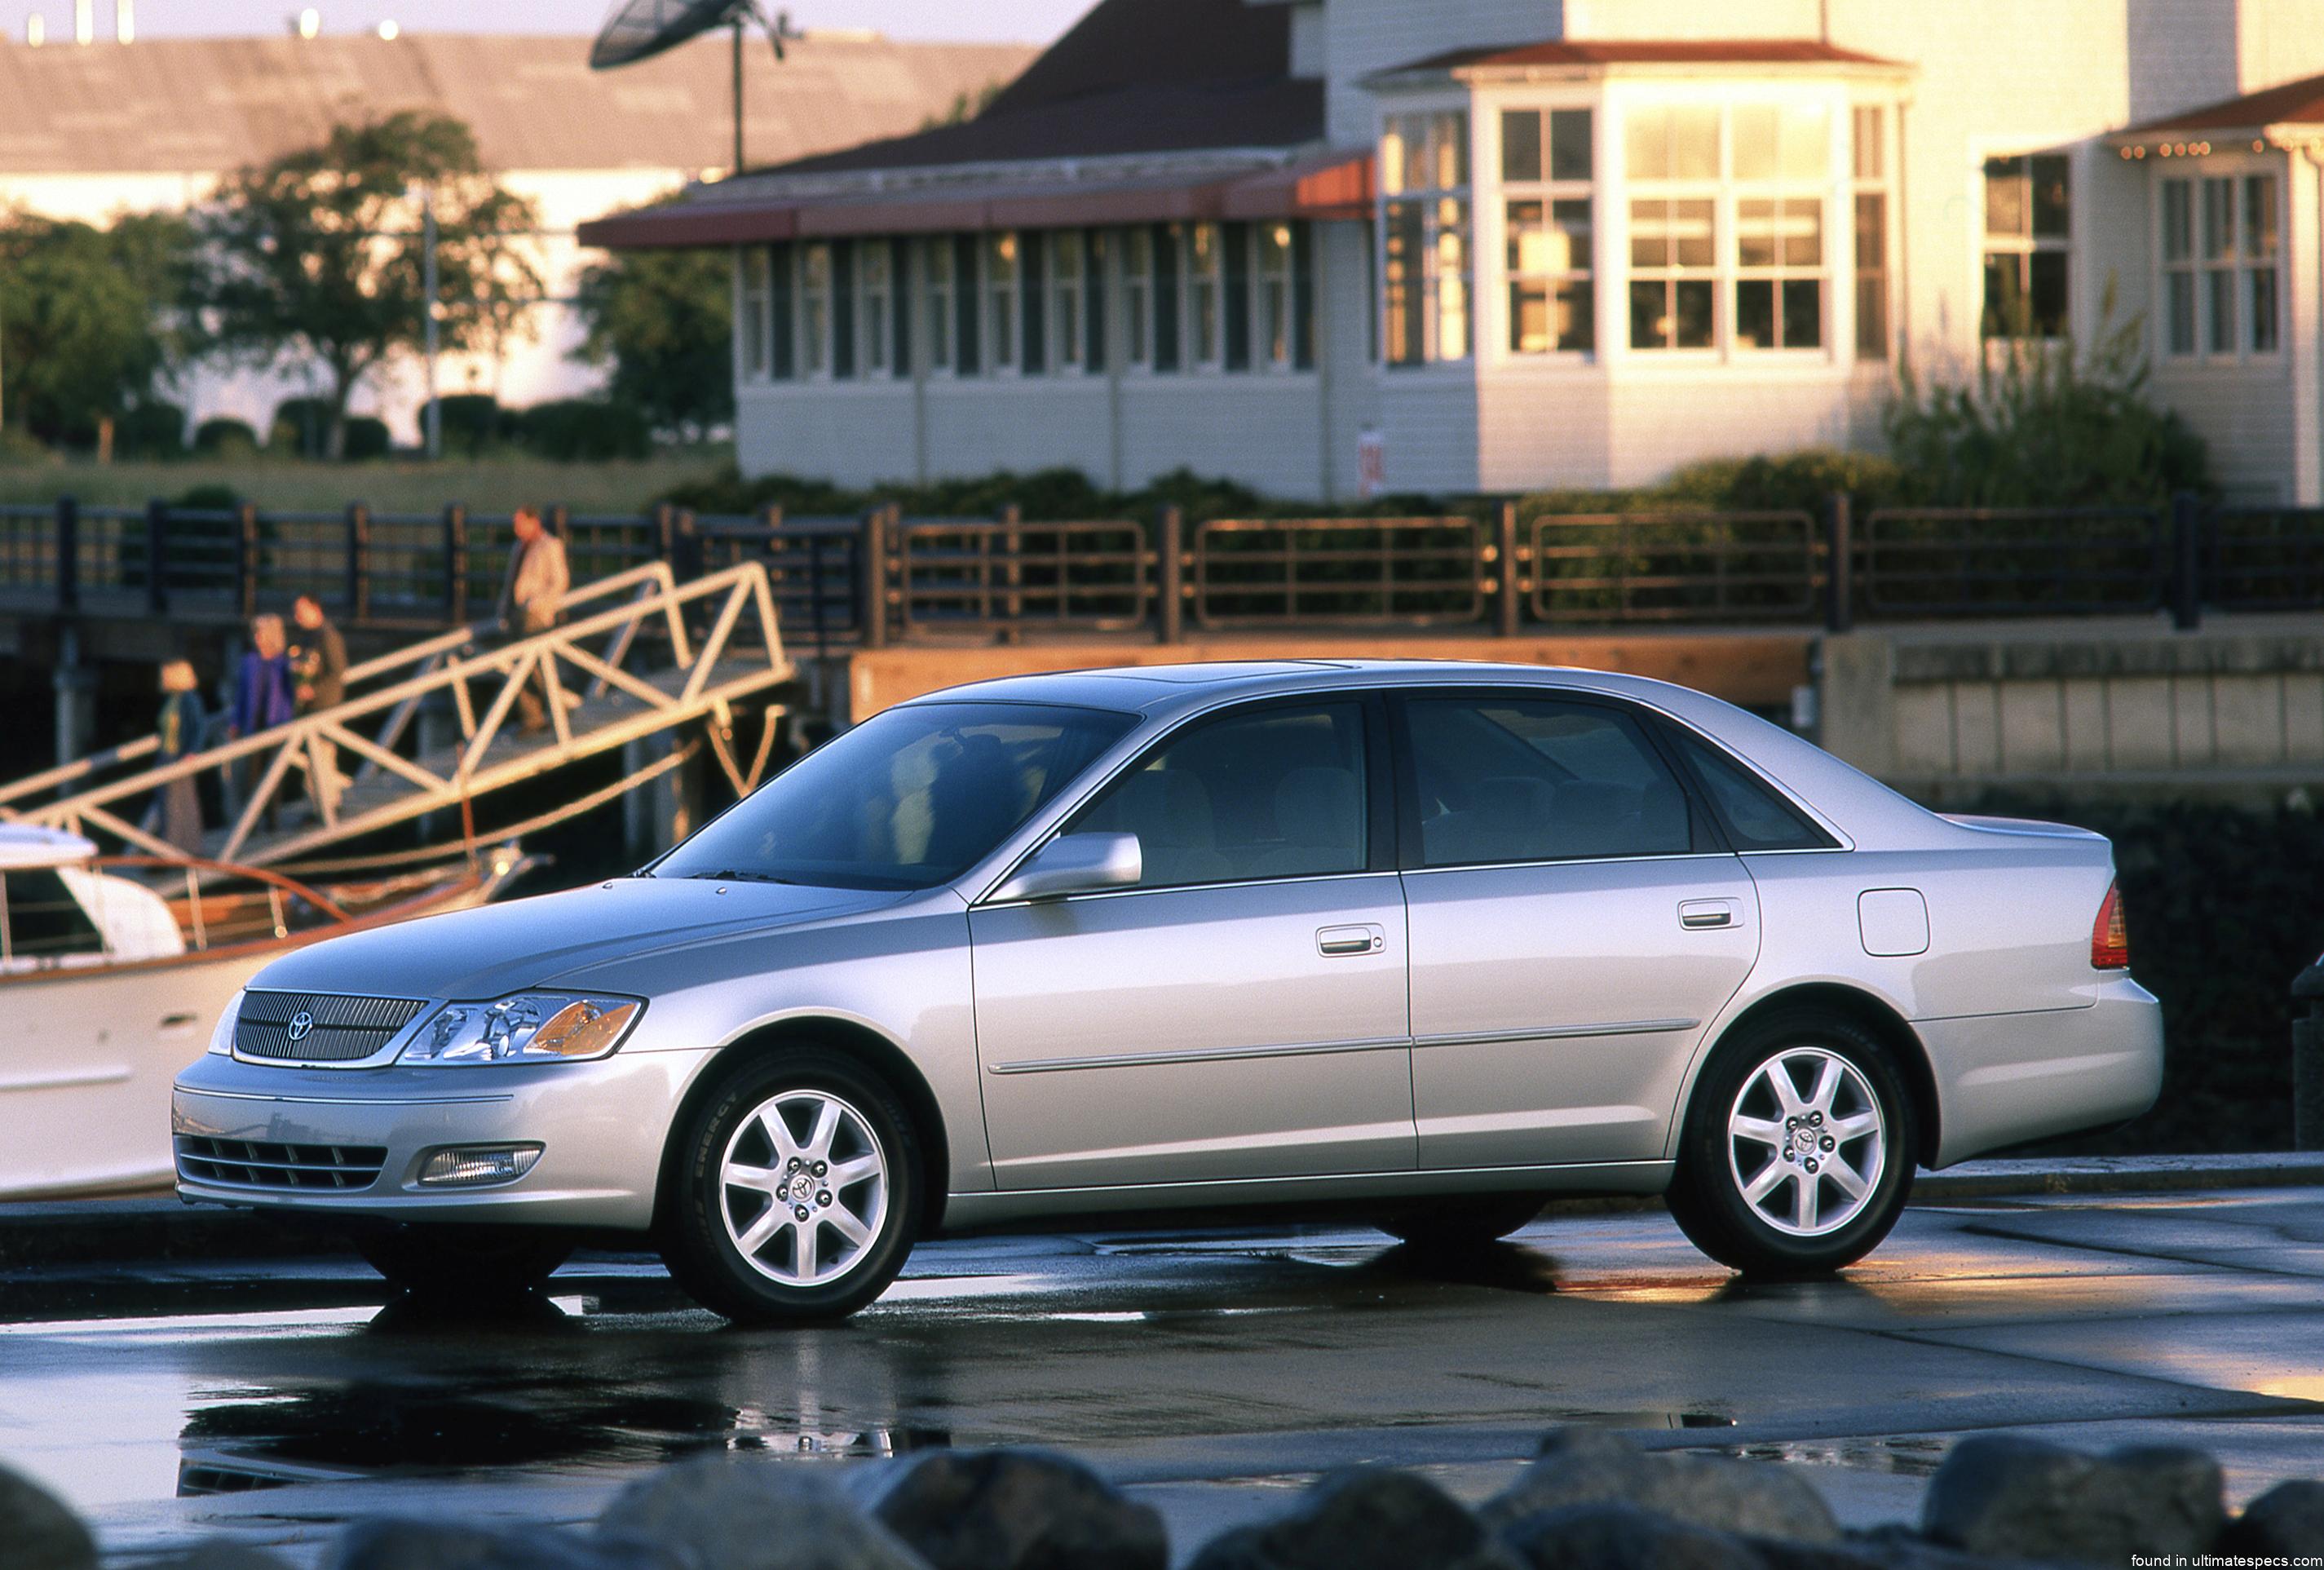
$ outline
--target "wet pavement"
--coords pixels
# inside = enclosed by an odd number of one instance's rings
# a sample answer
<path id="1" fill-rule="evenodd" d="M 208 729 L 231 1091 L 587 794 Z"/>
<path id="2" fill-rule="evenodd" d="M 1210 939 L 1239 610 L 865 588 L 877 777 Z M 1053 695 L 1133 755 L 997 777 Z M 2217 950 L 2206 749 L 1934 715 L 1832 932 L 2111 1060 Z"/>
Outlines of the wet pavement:
<path id="1" fill-rule="evenodd" d="M 1617 1425 L 1648 1443 L 1781 1459 L 1804 1467 L 1850 1525 L 1913 1517 L 1924 1479 L 1960 1434 L 2004 1427 L 2097 1449 L 2129 1443 L 2198 1443 L 2222 1456 L 2237 1502 L 2289 1475 L 2324 1475 L 2324 1189 L 2283 1189 L 1980 1201 L 1914 1207 L 1886 1248 L 1840 1281 L 1747 1286 L 1706 1261 L 1657 1214 L 1545 1220 L 1483 1256 L 1447 1265 L 1351 1226 L 997 1237 L 926 1245 L 882 1301 L 844 1327 L 742 1333 L 690 1307 L 648 1261 L 588 1256 L 558 1275 L 544 1300 L 456 1319 L 398 1302 L 353 1261 L 21 1270 L 0 1280 L 0 1458 L 51 1485 L 92 1517 L 110 1554 L 123 1558 L 218 1529 L 309 1556 L 350 1515 L 454 1511 L 526 1520 L 584 1520 L 639 1469 L 707 1448 L 792 1455 L 873 1490 L 891 1458 L 940 1445 L 1044 1444 L 1078 1454 L 1163 1509 L 1181 1554 L 1221 1527 L 1270 1510 L 1317 1472 L 1358 1460 L 1420 1466 L 1472 1499 L 1500 1488 L 1551 1425 Z"/>

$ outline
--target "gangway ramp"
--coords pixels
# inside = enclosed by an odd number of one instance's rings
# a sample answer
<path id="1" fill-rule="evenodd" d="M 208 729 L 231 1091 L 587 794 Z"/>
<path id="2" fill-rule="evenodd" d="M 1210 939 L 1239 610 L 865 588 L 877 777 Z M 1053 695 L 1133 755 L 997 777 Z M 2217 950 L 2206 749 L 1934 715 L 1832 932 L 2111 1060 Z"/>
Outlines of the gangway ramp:
<path id="1" fill-rule="evenodd" d="M 257 867 L 289 863 L 548 774 L 562 766 L 706 720 L 710 745 L 737 792 L 747 792 L 765 766 L 779 705 L 749 759 L 735 745 L 733 707 L 747 699 L 758 704 L 792 679 L 765 565 L 752 560 L 681 584 L 666 563 L 655 562 L 578 587 L 562 600 L 559 626 L 487 648 L 483 626 L 442 634 L 349 670 L 349 688 L 363 689 L 339 705 L 173 762 L 89 783 L 108 770 L 158 755 L 152 737 L 0 788 L 0 817 L 64 828 L 138 850 L 171 854 L 172 848 L 139 823 L 156 790 L 181 779 L 217 775 L 235 811 L 205 847 L 211 859 Z M 545 695 L 546 727 L 526 735 L 517 722 L 519 694 L 529 682 Z M 447 743 L 427 744 L 421 713 L 447 708 L 455 725 Z M 48 802 L 32 799 L 59 789 L 72 792 Z"/>

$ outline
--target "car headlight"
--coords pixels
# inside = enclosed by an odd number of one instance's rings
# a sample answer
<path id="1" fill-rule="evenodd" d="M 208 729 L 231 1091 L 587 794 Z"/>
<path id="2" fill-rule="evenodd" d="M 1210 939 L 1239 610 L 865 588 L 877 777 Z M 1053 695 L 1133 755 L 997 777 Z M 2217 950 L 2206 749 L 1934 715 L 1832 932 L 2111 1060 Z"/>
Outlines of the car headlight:
<path id="1" fill-rule="evenodd" d="M 238 990 L 228 1002 L 215 1027 L 207 1050 L 210 1054 L 231 1056 L 232 1049 L 245 994 L 244 991 Z"/>
<path id="2" fill-rule="evenodd" d="M 401 1062 L 423 1065 L 455 1065 L 569 1061 L 603 1057 L 613 1052 L 643 1011 L 642 1002 L 631 998 L 529 992 L 489 1002 L 449 1004 L 420 1028 L 401 1054 Z"/>

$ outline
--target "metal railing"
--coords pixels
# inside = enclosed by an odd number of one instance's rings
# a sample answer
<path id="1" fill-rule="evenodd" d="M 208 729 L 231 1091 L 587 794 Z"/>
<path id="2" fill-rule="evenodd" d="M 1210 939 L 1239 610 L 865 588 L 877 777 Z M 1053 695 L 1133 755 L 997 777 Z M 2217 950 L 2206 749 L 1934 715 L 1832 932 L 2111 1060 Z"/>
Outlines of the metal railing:
<path id="1" fill-rule="evenodd" d="M 1165 643 L 1198 631 L 1355 627 L 1480 628 L 1506 636 L 1546 627 L 1852 625 L 1856 620 L 2169 614 L 2182 629 L 2215 612 L 2284 611 L 2324 607 L 2324 510 L 2210 506 L 2183 495 L 2169 510 L 1883 508 L 1857 516 L 1844 494 L 1818 510 L 1520 515 L 1512 503 L 1476 516 L 1210 520 L 1188 526 L 1173 508 L 1151 521 L 1028 522 L 1010 508 L 995 518 L 908 518 L 886 504 L 857 517 L 701 516 L 668 505 L 639 516 L 544 513 L 567 544 L 576 582 L 663 563 L 680 579 L 755 563 L 796 642 L 818 655 L 900 640 L 1151 630 Z M 0 610 L 231 620 L 312 592 L 350 628 L 419 630 L 463 626 L 492 613 L 508 567 L 508 522 L 452 505 L 435 514 L 374 514 L 359 503 L 339 513 L 79 507 L 68 499 L 48 508 L 0 507 Z"/>

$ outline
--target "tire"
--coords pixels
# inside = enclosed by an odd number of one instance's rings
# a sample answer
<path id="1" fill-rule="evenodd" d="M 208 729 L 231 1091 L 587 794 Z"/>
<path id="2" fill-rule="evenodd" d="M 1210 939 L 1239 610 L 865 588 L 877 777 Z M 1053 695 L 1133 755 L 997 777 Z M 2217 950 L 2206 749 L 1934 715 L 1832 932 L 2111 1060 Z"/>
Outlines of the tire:
<path id="1" fill-rule="evenodd" d="M 1917 1109 L 1889 1048 L 1847 1018 L 1817 1011 L 1773 1015 L 1719 1046 L 1696 1085 L 1683 1134 L 1668 1208 L 1684 1234 L 1709 1257 L 1747 1274 L 1778 1277 L 1827 1274 L 1858 1261 L 1886 1238 L 1909 1195 L 1918 1142 Z M 1784 1101 L 1776 1076 L 1785 1076 L 1793 1095 Z"/>
<path id="2" fill-rule="evenodd" d="M 352 1239 L 359 1254 L 397 1290 L 429 1299 L 508 1298 L 537 1288 L 572 1255 L 573 1242 L 557 1233 L 534 1228 L 448 1224 L 399 1224 L 362 1231 Z"/>
<path id="3" fill-rule="evenodd" d="M 1451 1196 L 1432 1204 L 1392 1212 L 1378 1218 L 1372 1224 L 1416 1250 L 1432 1252 L 1473 1251 L 1489 1246 L 1531 1223 L 1546 1204 L 1546 1195 L 1531 1194 Z"/>
<path id="4" fill-rule="evenodd" d="M 913 1122 L 889 1083 L 853 1056 L 824 1047 L 798 1047 L 752 1057 L 717 1084 L 678 1131 L 672 1187 L 660 1228 L 662 1255 L 678 1286 L 706 1307 L 737 1323 L 765 1326 L 841 1320 L 875 1299 L 893 1279 L 909 1252 L 921 1205 L 924 1164 Z M 757 1184 L 729 1183 L 724 1176 L 737 1169 L 765 1175 Z"/>

